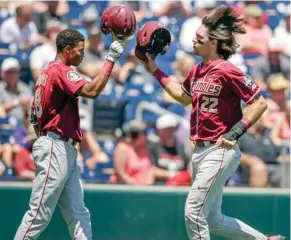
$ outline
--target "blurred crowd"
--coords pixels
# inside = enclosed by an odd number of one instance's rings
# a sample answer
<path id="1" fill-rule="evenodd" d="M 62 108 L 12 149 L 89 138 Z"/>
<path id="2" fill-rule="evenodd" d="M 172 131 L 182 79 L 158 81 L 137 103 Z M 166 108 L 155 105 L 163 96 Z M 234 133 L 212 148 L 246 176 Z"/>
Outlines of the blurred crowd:
<path id="1" fill-rule="evenodd" d="M 190 70 L 200 59 L 192 54 L 192 39 L 204 15 L 221 4 L 230 5 L 244 18 L 247 34 L 236 37 L 240 47 L 238 53 L 233 56 L 230 61 L 255 80 L 260 86 L 268 102 L 268 109 L 263 116 L 239 141 L 242 154 L 241 164 L 236 172 L 226 184 L 229 186 L 272 187 L 289 187 L 290 163 L 290 47 L 291 40 L 290 27 L 290 5 L 285 1 L 235 1 L 195 0 L 173 1 L 163 0 L 147 2 L 143 1 L 62 1 L 0 1 L 0 68 L 1 72 L 0 89 L 0 180 L 31 181 L 35 177 L 34 164 L 31 153 L 32 146 L 37 137 L 29 125 L 30 111 L 34 83 L 45 66 L 54 59 L 56 53 L 55 40 L 58 33 L 64 29 L 71 28 L 78 30 L 86 37 L 85 59 L 76 69 L 80 75 L 89 80 L 100 70 L 111 42 L 111 36 L 101 34 L 99 27 L 100 16 L 106 7 L 118 4 L 125 4 L 134 9 L 139 29 L 148 20 L 160 20 L 172 33 L 172 42 L 168 53 L 157 58 L 158 66 L 175 81 L 182 83 L 186 78 Z M 194 145 L 188 140 L 190 107 L 184 108 L 162 90 L 153 77 L 146 72 L 134 56 L 135 35 L 129 41 L 124 54 L 114 68 L 109 83 L 97 100 L 80 99 L 81 127 L 84 132 L 84 141 L 77 145 L 78 153 L 78 162 L 85 182 L 98 183 L 113 183 L 139 185 L 149 185 L 158 184 L 184 186 L 191 184 L 191 155 Z M 242 109 L 246 105 L 242 101 Z"/>

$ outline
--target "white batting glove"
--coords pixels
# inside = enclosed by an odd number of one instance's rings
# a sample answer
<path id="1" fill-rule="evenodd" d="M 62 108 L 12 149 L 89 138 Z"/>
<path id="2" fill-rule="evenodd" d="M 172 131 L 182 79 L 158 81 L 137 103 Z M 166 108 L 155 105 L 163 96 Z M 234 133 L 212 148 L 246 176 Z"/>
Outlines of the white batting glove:
<path id="1" fill-rule="evenodd" d="M 113 42 L 110 46 L 110 47 L 107 57 L 106 55 L 106 60 L 108 60 L 112 62 L 115 62 L 122 54 L 124 50 L 125 46 L 125 44 L 123 40 L 117 40 Z"/>

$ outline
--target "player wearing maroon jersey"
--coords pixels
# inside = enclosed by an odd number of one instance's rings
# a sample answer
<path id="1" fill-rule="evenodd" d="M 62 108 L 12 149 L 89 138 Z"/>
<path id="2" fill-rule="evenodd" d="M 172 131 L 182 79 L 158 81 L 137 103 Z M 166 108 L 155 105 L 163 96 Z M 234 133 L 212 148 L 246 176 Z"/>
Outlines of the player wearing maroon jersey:
<path id="1" fill-rule="evenodd" d="M 102 69 L 96 77 L 91 81 L 84 80 L 80 75 L 71 68 L 71 66 L 78 66 L 81 62 L 84 56 L 84 48 L 85 40 L 83 35 L 75 30 L 68 29 L 59 33 L 56 40 L 57 52 L 55 60 L 49 63 L 42 72 L 35 85 L 35 94 L 32 109 L 31 122 L 34 126 L 36 132 L 39 137 L 34 144 L 32 152 L 36 167 L 36 177 L 33 183 L 32 191 L 29 204 L 30 208 L 24 216 L 15 236 L 14 240 L 31 239 L 36 239 L 43 231 L 50 221 L 57 204 L 59 205 L 61 212 L 67 223 L 72 240 L 73 239 L 83 240 L 92 239 L 90 214 L 84 203 L 82 186 L 80 178 L 80 172 L 76 162 L 77 154 L 74 143 L 82 141 L 82 133 L 80 129 L 80 123 L 78 105 L 78 96 L 90 98 L 96 98 L 101 92 L 105 86 L 108 80 L 115 62 L 122 54 L 125 46 L 126 40 L 117 40 L 112 43 Z"/>
<path id="2" fill-rule="evenodd" d="M 263 240 L 268 239 L 284 239 L 280 236 L 266 236 L 237 219 L 226 216 L 221 213 L 221 208 L 223 189 L 226 181 L 236 170 L 240 161 L 240 152 L 237 141 L 251 125 L 259 119 L 267 107 L 265 100 L 260 94 L 260 89 L 250 76 L 244 74 L 227 60 L 232 55 L 236 52 L 238 45 L 235 41 L 235 34 L 244 34 L 243 22 L 231 8 L 222 6 L 214 10 L 204 17 L 193 41 L 194 54 L 202 56 L 203 61 L 194 67 L 182 86 L 173 81 L 157 67 L 155 61 L 147 54 L 148 61 L 143 63 L 145 67 L 160 83 L 165 90 L 175 99 L 186 106 L 192 103 L 191 122 L 191 139 L 196 147 L 192 156 L 193 175 L 193 183 L 186 202 L 185 211 L 185 218 L 189 239 L 210 240 L 210 232 L 232 239 L 240 240 L 253 239 Z M 247 103 L 246 112 L 242 115 L 241 100 Z"/>

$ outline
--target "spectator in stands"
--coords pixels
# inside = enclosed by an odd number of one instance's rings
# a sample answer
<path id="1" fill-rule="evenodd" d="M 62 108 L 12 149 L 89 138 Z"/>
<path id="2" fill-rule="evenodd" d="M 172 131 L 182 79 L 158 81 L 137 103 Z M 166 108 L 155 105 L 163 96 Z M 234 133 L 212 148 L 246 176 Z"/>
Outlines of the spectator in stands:
<path id="1" fill-rule="evenodd" d="M 56 53 L 56 48 L 55 43 L 57 34 L 62 30 L 60 26 L 56 25 L 54 26 L 49 26 L 47 30 L 47 34 L 48 40 L 47 42 L 41 45 L 36 47 L 32 52 L 30 56 L 30 66 L 34 80 L 36 81 L 40 74 L 43 69 L 49 62 L 54 60 Z"/>
<path id="2" fill-rule="evenodd" d="M 98 28 L 93 28 L 88 34 L 88 43 L 84 51 L 84 58 L 82 62 L 77 68 L 77 69 L 80 73 L 85 75 L 89 77 L 90 78 L 94 77 L 100 70 L 102 68 L 104 59 L 106 54 L 104 50 L 104 45 L 102 41 L 102 38 L 101 33 Z M 116 63 L 111 74 L 112 78 L 117 79 L 119 75 L 120 68 L 119 64 Z"/>
<path id="3" fill-rule="evenodd" d="M 104 45 L 101 38 L 101 33 L 97 28 L 93 28 L 88 34 L 88 43 L 84 51 L 84 58 L 82 62 L 78 67 L 78 71 L 82 73 L 91 78 L 96 75 L 96 74 L 100 69 L 102 66 L 105 55 L 104 49 Z"/>
<path id="4" fill-rule="evenodd" d="M 282 44 L 281 46 L 277 44 L 275 39 L 271 38 L 269 41 L 268 46 L 268 54 L 265 56 L 261 56 L 257 58 L 252 61 L 251 74 L 255 81 L 259 84 L 262 89 L 266 90 L 269 78 L 270 75 L 275 74 L 282 73 L 286 79 L 290 80 L 290 57 L 286 56 L 283 52 L 282 48 Z M 289 45 L 285 45 L 285 49 L 289 49 Z"/>
<path id="5" fill-rule="evenodd" d="M 248 183 L 252 187 L 266 187 L 268 183 L 268 169 L 266 164 L 277 164 L 277 159 L 280 153 L 277 147 L 273 145 L 271 140 L 268 135 L 268 133 L 262 124 L 262 120 L 260 120 L 255 124 L 239 139 L 238 143 L 240 147 L 241 151 L 241 165 L 247 168 L 247 173 L 243 170 L 241 174 L 243 182 Z M 245 179 L 247 175 L 247 179 Z"/>
<path id="6" fill-rule="evenodd" d="M 192 39 L 194 38 L 196 31 L 201 24 L 203 16 L 204 16 L 210 11 L 216 7 L 216 0 L 198 0 L 200 1 L 195 1 L 195 14 L 191 17 L 187 19 L 186 19 L 182 26 L 179 38 L 180 43 L 183 50 L 189 53 L 193 53 L 193 44 Z"/>
<path id="7" fill-rule="evenodd" d="M 98 12 L 96 8 L 97 7 L 92 6 L 87 8 L 86 8 L 83 13 L 81 18 L 81 22 L 82 22 L 85 29 L 86 29 L 88 35 L 92 30 L 96 29 L 98 17 Z"/>
<path id="8" fill-rule="evenodd" d="M 153 167 L 146 148 L 146 125 L 143 123 L 136 120 L 132 120 L 128 125 L 128 130 L 126 130 L 126 135 L 125 139 L 120 141 L 117 145 L 114 152 L 114 164 L 115 174 L 111 175 L 110 182 L 113 183 L 121 183 L 135 185 L 151 185 L 154 183 L 155 179 Z"/>
<path id="9" fill-rule="evenodd" d="M 16 8 L 15 16 L 9 18 L 5 20 L 2 24 L 0 28 L 0 38 L 1 42 L 8 43 L 23 44 L 23 49 L 27 48 L 31 45 L 33 45 L 38 42 L 38 32 L 37 28 L 35 24 L 31 19 L 32 16 L 31 7 L 30 5 L 21 5 Z"/>
<path id="10" fill-rule="evenodd" d="M 181 84 L 186 80 L 190 72 L 195 64 L 195 60 L 192 55 L 186 54 L 182 54 L 181 56 L 177 57 L 176 61 L 172 64 L 172 68 L 174 72 L 174 74 L 170 76 L 173 80 Z M 163 99 L 165 102 L 172 103 L 179 103 L 174 99 L 165 91 L 163 91 Z"/>
<path id="11" fill-rule="evenodd" d="M 276 75 L 271 75 L 269 80 L 268 83 L 268 90 L 270 94 L 270 98 L 268 99 L 267 100 L 268 108 L 267 110 L 262 117 L 264 126 L 268 128 L 272 129 L 275 123 L 280 117 L 285 110 L 285 101 L 286 97 L 289 87 L 289 81 L 285 79 L 283 75 L 281 74 L 274 74 Z"/>
<path id="12" fill-rule="evenodd" d="M 84 136 L 83 141 L 76 146 L 78 153 L 78 155 L 77 160 L 81 169 L 81 172 L 83 172 L 83 168 L 85 164 L 89 169 L 95 169 L 96 165 L 99 163 L 105 163 L 109 161 L 109 158 L 106 153 L 104 153 L 97 142 L 93 132 L 92 131 L 92 126 L 91 107 L 90 103 L 84 103 L 82 98 L 81 98 L 79 103 L 80 122 L 80 126 L 83 132 Z M 88 155 L 90 156 L 86 159 L 84 158 L 83 153 L 86 153 L 87 157 Z M 87 101 L 91 100 L 85 99 L 83 100 Z"/>
<path id="13" fill-rule="evenodd" d="M 178 17 L 181 15 L 185 18 L 190 17 L 192 12 L 191 1 L 188 0 L 184 1 L 174 0 L 176 1 L 159 0 L 161 1 L 155 1 L 149 2 L 149 6 L 155 17 L 161 17 L 165 16 L 172 17 Z"/>
<path id="14" fill-rule="evenodd" d="M 274 144 L 278 146 L 289 146 L 290 144 L 290 130 L 291 132 L 290 125 L 290 98 L 286 103 L 285 112 L 278 118 L 273 127 L 271 131 L 271 138 Z"/>
<path id="15" fill-rule="evenodd" d="M 154 17 L 157 17 L 159 21 L 165 25 L 171 33 L 172 35 L 173 40 L 179 38 L 180 31 L 182 24 L 186 18 L 190 17 L 192 13 L 192 9 L 191 2 L 190 0 L 179 1 L 179 0 L 172 1 L 164 0 L 160 0 L 158 1 L 150 1 L 149 4 L 150 11 L 152 12 Z"/>
<path id="16" fill-rule="evenodd" d="M 30 88 L 24 83 L 19 79 L 20 66 L 18 60 L 14 58 L 6 58 L 1 65 L 1 76 L 4 81 L 0 81 L 0 102 L 3 106 L 8 116 L 13 116 L 19 120 L 22 121 L 24 117 L 25 109 L 29 104 L 32 98 L 32 92 Z"/>
<path id="17" fill-rule="evenodd" d="M 15 130 L 13 135 L 14 143 L 15 144 L 20 146 L 26 149 L 31 152 L 32 150 L 32 146 L 34 142 L 37 137 L 30 122 L 30 115 L 31 117 L 30 107 L 29 107 L 25 109 L 24 119 L 18 123 Z"/>
<path id="18" fill-rule="evenodd" d="M 35 167 L 34 162 L 30 153 L 26 148 L 22 147 L 21 146 L 15 154 L 14 165 L 14 167 L 15 175 L 20 178 L 24 180 L 33 180 L 35 177 Z"/>
<path id="19" fill-rule="evenodd" d="M 136 85 L 141 84 L 152 83 L 152 76 L 143 68 L 138 60 L 135 55 L 134 50 L 135 49 L 131 49 L 126 56 L 126 61 L 122 66 L 119 73 L 118 80 L 119 83 L 122 84 L 129 82 Z"/>
<path id="20" fill-rule="evenodd" d="M 263 55 L 266 55 L 268 51 L 268 42 L 269 40 L 272 36 L 272 31 L 269 26 L 264 23 L 263 16 L 263 12 L 261 8 L 257 5 L 253 4 L 250 4 L 246 6 L 244 14 L 245 14 L 245 26 L 247 33 L 238 37 L 238 41 L 242 46 L 243 47 L 242 51 L 245 53 L 251 53 Z"/>
<path id="21" fill-rule="evenodd" d="M 12 145 L 13 167 L 14 172 L 16 177 L 25 180 L 33 180 L 35 177 L 35 166 L 31 154 L 33 144 L 37 138 L 33 128 L 30 124 L 30 109 L 28 108 L 25 112 L 25 117 L 23 121 L 23 124 L 19 124 L 14 133 L 13 138 L 14 140 Z"/>
<path id="22" fill-rule="evenodd" d="M 5 123 L 1 124 L 0 129 L 3 130 L 9 130 L 12 132 L 10 133 L 1 134 L 0 155 L 0 161 L 4 164 L 6 172 L 10 175 L 14 174 L 13 173 L 13 165 L 14 153 L 18 150 L 18 146 L 13 144 L 13 134 L 16 124 L 17 126 L 17 122 L 14 118 L 9 118 L 7 123 Z M 1 118 L 7 118 L 7 116 L 6 111 L 5 113 L 3 108 L 3 112 L 1 114 Z M 0 166 L 0 173 L 2 169 L 2 166 Z"/>
<path id="23" fill-rule="evenodd" d="M 171 114 L 166 114 L 158 118 L 156 122 L 156 128 L 159 136 L 149 136 L 149 140 L 147 145 L 150 156 L 154 166 L 154 173 L 157 181 L 161 181 L 166 183 L 171 180 L 178 175 L 186 175 L 186 179 L 189 180 L 185 182 L 183 177 L 181 182 L 177 179 L 176 185 L 190 185 L 190 177 L 189 173 L 187 169 L 190 161 L 190 157 L 186 154 L 185 146 L 180 146 L 177 142 L 175 138 L 175 134 L 178 126 L 178 122 L 176 118 Z"/>
<path id="24" fill-rule="evenodd" d="M 274 33 L 274 41 L 276 46 L 281 49 L 284 55 L 289 57 L 289 59 L 291 55 L 291 51 L 290 44 L 291 40 L 290 23 L 290 13 L 291 9 L 290 8 L 290 4 L 289 4 L 286 9 L 284 21 L 278 26 L 275 28 Z"/>
<path id="25" fill-rule="evenodd" d="M 37 27 L 39 33 L 43 35 L 45 35 L 47 30 L 49 26 L 54 26 L 59 25 L 62 29 L 69 28 L 70 26 L 69 22 L 65 16 L 63 15 L 65 11 L 61 8 L 65 8 L 69 11 L 67 2 L 65 1 L 45 1 L 46 7 L 47 5 L 47 10 L 43 12 L 34 14 L 33 19 Z"/>
<path id="26" fill-rule="evenodd" d="M 4 163 L 0 160 L 0 177 L 1 179 L 4 174 L 6 169 L 6 168 Z"/>
<path id="27" fill-rule="evenodd" d="M 14 149 L 12 144 L 9 142 L 5 142 L 0 145 L 0 157 L 2 161 L 5 165 L 5 169 L 11 169 L 12 171 L 13 167 L 14 151 L 14 150 L 18 148 L 16 148 Z"/>

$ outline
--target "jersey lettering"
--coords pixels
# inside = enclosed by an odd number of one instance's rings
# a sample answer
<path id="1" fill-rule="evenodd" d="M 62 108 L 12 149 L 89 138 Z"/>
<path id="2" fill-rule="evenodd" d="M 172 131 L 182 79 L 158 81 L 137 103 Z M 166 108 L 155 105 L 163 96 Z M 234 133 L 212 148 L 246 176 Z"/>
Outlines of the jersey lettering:
<path id="1" fill-rule="evenodd" d="M 222 86 L 215 84 L 207 82 L 203 82 L 202 79 L 199 79 L 199 80 L 193 83 L 192 92 L 193 95 L 193 92 L 198 93 L 210 95 L 215 96 L 219 96 L 222 88 Z"/>
<path id="2" fill-rule="evenodd" d="M 38 78 L 36 84 L 36 85 L 45 86 L 46 85 L 46 81 L 48 77 L 48 75 L 46 74 L 41 74 Z"/>
<path id="3" fill-rule="evenodd" d="M 41 96 L 41 88 L 38 88 L 35 92 L 35 96 L 34 100 L 36 115 L 39 119 L 40 118 L 42 114 Z"/>

